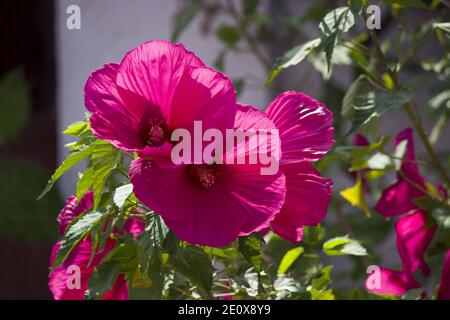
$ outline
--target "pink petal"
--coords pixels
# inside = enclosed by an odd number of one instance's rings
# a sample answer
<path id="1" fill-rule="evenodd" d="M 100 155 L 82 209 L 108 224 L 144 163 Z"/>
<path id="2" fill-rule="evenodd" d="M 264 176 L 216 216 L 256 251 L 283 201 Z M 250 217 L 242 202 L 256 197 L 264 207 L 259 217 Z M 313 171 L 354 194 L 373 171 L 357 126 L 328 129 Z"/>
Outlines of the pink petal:
<path id="1" fill-rule="evenodd" d="M 430 275 L 430 270 L 424 259 L 424 255 L 436 231 L 436 227 L 427 228 L 426 225 L 427 213 L 423 211 L 418 211 L 405 216 L 398 220 L 395 226 L 397 238 L 397 248 L 403 264 L 403 271 L 412 274 L 418 269 L 421 269 L 422 273 L 426 276 Z"/>
<path id="2" fill-rule="evenodd" d="M 106 292 L 104 296 L 103 295 L 102 300 L 128 300 L 128 285 L 124 274 L 120 274 L 117 278 L 113 288 Z"/>
<path id="3" fill-rule="evenodd" d="M 407 147 L 405 153 L 403 157 L 409 161 L 403 161 L 401 167 L 402 172 L 409 178 L 419 184 L 423 184 L 423 179 L 420 174 L 417 164 L 413 163 L 416 159 L 415 155 L 415 151 L 413 135 L 413 131 L 410 127 L 401 132 L 397 135 L 394 142 L 395 146 L 397 146 L 402 142 L 406 140 L 407 142 Z"/>
<path id="4" fill-rule="evenodd" d="M 220 73 L 206 67 L 192 67 L 187 69 L 179 81 L 173 97 L 169 116 L 166 120 L 168 125 L 171 130 L 180 129 L 186 129 L 190 132 L 192 141 L 195 139 L 202 139 L 202 136 L 195 136 L 194 131 L 194 121 L 201 121 L 202 130 L 201 135 L 207 130 L 211 128 L 220 130 L 224 138 L 225 136 L 225 128 L 233 128 L 234 119 L 236 112 L 236 95 L 233 84 L 227 77 Z M 172 144 L 167 144 L 157 148 L 147 148 L 139 154 L 142 157 L 149 157 L 161 164 L 166 165 L 170 165 L 170 160 L 169 158 Z M 194 143 L 192 143 L 192 148 L 191 153 L 192 157 L 190 163 L 194 163 L 195 155 Z M 204 142 L 199 150 L 200 152 L 211 142 Z"/>
<path id="5" fill-rule="evenodd" d="M 286 200 L 280 212 L 276 215 L 275 219 L 272 223 L 273 230 L 280 236 L 292 242 L 297 242 L 301 240 L 304 225 L 316 225 L 322 221 L 326 215 L 331 197 L 332 181 L 321 177 L 319 172 L 312 166 L 305 162 L 300 163 L 292 163 L 284 165 L 281 168 L 286 177 Z"/>
<path id="6" fill-rule="evenodd" d="M 90 120 L 91 128 L 94 134 L 100 138 L 107 140 L 117 147 L 126 151 L 133 151 L 141 149 L 144 145 L 143 134 L 145 134 L 142 120 L 142 116 L 145 110 L 153 110 L 156 109 L 143 99 L 138 97 L 132 93 L 122 89 L 119 90 L 116 84 L 116 78 L 119 67 L 117 64 L 108 64 L 92 73 L 86 83 L 84 91 L 85 103 L 86 107 L 92 114 Z"/>
<path id="7" fill-rule="evenodd" d="M 384 190 L 379 200 L 375 206 L 374 209 L 387 218 L 403 214 L 415 209 L 416 207 L 412 200 L 423 195 L 423 192 L 412 186 L 407 182 L 401 178 L 399 178 L 398 182 Z"/>
<path id="8" fill-rule="evenodd" d="M 184 128 L 192 130 L 194 120 L 202 121 L 203 129 L 216 128 L 222 130 L 226 128 L 233 128 L 233 125 L 236 112 L 236 93 L 233 85 L 229 78 L 223 74 L 206 67 L 190 67 L 182 76 L 175 91 L 168 120 L 169 127 L 174 128 Z"/>
<path id="9" fill-rule="evenodd" d="M 406 179 L 401 175 L 397 175 L 397 182 L 388 188 L 384 190 L 378 202 L 375 206 L 374 209 L 381 213 L 385 218 L 403 214 L 415 209 L 417 208 L 413 202 L 414 199 L 424 195 L 424 192 L 420 189 L 426 189 L 425 183 L 419 172 L 419 170 L 416 164 L 409 161 L 414 161 L 415 161 L 413 135 L 412 130 L 408 128 L 397 135 L 395 142 L 395 146 L 398 146 L 402 141 L 407 140 L 407 147 L 404 156 L 408 161 L 402 161 L 401 170 Z"/>
<path id="10" fill-rule="evenodd" d="M 59 225 L 59 231 L 61 235 L 64 235 L 67 227 L 71 221 L 82 213 L 84 213 L 91 209 L 93 202 L 93 192 L 89 190 L 82 198 L 78 203 L 75 195 L 69 197 L 66 202 L 64 207 L 59 214 L 57 218 L 57 221 Z"/>
<path id="11" fill-rule="evenodd" d="M 440 284 L 439 286 L 438 299 L 443 300 L 450 300 L 450 251 L 449 249 L 445 258 L 444 265 L 442 271 Z"/>
<path id="12" fill-rule="evenodd" d="M 180 44 L 175 45 L 168 41 L 158 40 L 146 42 L 127 53 L 120 65 L 117 77 L 117 85 L 134 93 L 144 98 L 153 104 L 159 106 L 165 119 L 170 118 L 170 108 L 175 91 L 182 76 L 186 69 L 191 66 L 204 66 L 203 62 L 193 53 L 186 50 L 184 46 Z"/>
<path id="13" fill-rule="evenodd" d="M 233 160 L 233 163 L 238 163 L 240 158 L 245 159 L 244 163 L 250 163 L 250 159 L 252 156 L 260 162 L 261 154 L 271 156 L 271 162 L 279 168 L 279 164 L 281 156 L 281 144 L 278 130 L 273 122 L 268 118 L 266 114 L 249 105 L 238 104 L 236 115 L 234 122 L 234 129 L 247 133 L 254 132 L 254 137 L 240 141 L 230 150 L 226 150 L 224 158 L 224 162 L 229 164 L 228 160 Z M 263 165 L 268 167 L 270 165 Z"/>
<path id="14" fill-rule="evenodd" d="M 377 282 L 375 278 L 377 275 L 376 271 L 370 274 L 366 281 L 365 285 L 367 290 L 375 294 L 382 295 L 395 295 L 400 296 L 404 294 L 408 291 L 414 289 L 420 288 L 420 284 L 411 276 L 406 273 L 389 269 L 384 268 L 380 268 L 379 276 L 380 276 L 379 288 L 374 287 Z"/>
<path id="15" fill-rule="evenodd" d="M 134 187 L 134 191 L 139 200 L 161 215 L 167 225 L 180 239 L 195 244 L 213 246 L 224 246 L 235 240 L 241 231 L 248 232 L 256 231 L 266 225 L 280 209 L 284 199 L 285 187 L 284 176 L 280 174 L 272 176 L 260 175 L 259 166 L 243 165 L 220 165 L 220 172 L 214 185 L 209 188 L 203 188 L 193 183 L 186 175 L 186 166 L 181 166 L 177 168 L 164 168 L 149 160 L 137 159 L 132 162 L 130 170 L 131 181 Z"/>
<path id="16" fill-rule="evenodd" d="M 143 232 L 145 228 L 145 224 L 143 221 L 131 218 L 130 218 L 125 222 L 124 227 L 125 231 L 132 234 L 136 237 L 141 233 Z"/>
<path id="17" fill-rule="evenodd" d="M 53 270 L 52 271 L 49 277 L 48 286 L 55 300 L 84 300 L 84 294 L 88 287 L 89 281 L 95 268 L 109 251 L 113 249 L 114 245 L 114 241 L 110 238 L 106 243 L 105 247 L 103 251 L 95 254 L 90 264 L 89 265 L 92 253 L 92 246 L 90 240 L 86 240 L 79 243 L 71 252 L 68 257 L 61 266 Z M 70 269 L 72 265 L 79 268 L 80 272 L 80 287 L 78 288 L 74 287 L 70 289 L 69 284 L 74 284 L 73 280 L 74 271 Z M 50 261 L 50 265 L 53 265 L 55 259 L 58 251 L 61 245 L 61 241 L 53 247 Z"/>
<path id="18" fill-rule="evenodd" d="M 332 122 L 333 121 L 332 114 L 323 104 L 303 94 L 294 91 L 290 91 L 282 94 L 272 101 L 266 111 L 267 115 L 275 124 L 280 131 L 280 135 L 282 143 L 282 163 L 287 163 L 305 161 L 315 161 L 321 158 L 325 153 L 331 149 L 334 142 Z"/>
<path id="19" fill-rule="evenodd" d="M 370 145 L 370 143 L 362 134 L 358 133 L 356 133 L 354 140 L 354 141 L 353 145 L 355 146 L 362 147 Z"/>

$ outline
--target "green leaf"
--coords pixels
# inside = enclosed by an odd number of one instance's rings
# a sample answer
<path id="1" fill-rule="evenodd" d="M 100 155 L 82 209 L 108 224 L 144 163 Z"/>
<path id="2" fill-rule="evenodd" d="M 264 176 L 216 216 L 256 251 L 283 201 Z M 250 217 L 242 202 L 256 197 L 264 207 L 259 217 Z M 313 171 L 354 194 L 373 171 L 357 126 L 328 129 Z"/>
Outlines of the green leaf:
<path id="1" fill-rule="evenodd" d="M 208 256 L 201 248 L 192 246 L 188 246 L 179 250 L 175 256 L 171 256 L 173 265 L 176 270 L 188 278 L 193 284 L 198 286 L 202 289 L 207 291 L 211 290 L 213 278 L 212 276 L 213 272 L 213 268 Z"/>
<path id="2" fill-rule="evenodd" d="M 223 24 L 218 27 L 216 34 L 217 32 L 217 37 L 223 42 L 230 48 L 235 48 L 238 42 L 240 41 L 241 37 L 241 32 L 234 26 L 226 24 Z"/>
<path id="3" fill-rule="evenodd" d="M 342 236 L 331 239 L 327 241 L 323 244 L 323 250 L 326 254 L 331 256 L 342 255 L 348 255 L 363 256 L 367 255 L 367 250 L 361 245 L 359 241 L 352 239 L 347 236 Z"/>
<path id="4" fill-rule="evenodd" d="M 349 0 L 348 3 L 348 5 L 354 14 L 355 15 L 359 15 L 364 8 L 364 7 L 368 5 L 368 1 L 366 0 Z"/>
<path id="5" fill-rule="evenodd" d="M 313 52 L 308 56 L 308 60 L 317 71 L 321 73 L 323 79 L 328 81 L 331 77 L 331 70 L 327 66 L 327 60 L 325 52 L 320 51 L 318 52 Z M 338 45 L 337 45 L 334 51 L 331 62 L 332 62 L 332 65 L 349 65 L 353 62 L 350 57 L 350 51 L 348 48 Z"/>
<path id="6" fill-rule="evenodd" d="M 413 199 L 413 203 L 420 208 L 421 208 L 427 211 L 427 212 L 431 212 L 437 208 L 441 207 L 442 206 L 442 202 L 429 196 L 426 195 Z"/>
<path id="7" fill-rule="evenodd" d="M 261 240 L 254 235 L 251 235 L 247 237 L 239 237 L 238 244 L 239 242 L 239 250 L 243 256 L 250 265 L 254 267 L 256 272 L 261 272 Z"/>
<path id="8" fill-rule="evenodd" d="M 125 202 L 132 193 L 133 191 L 133 186 L 132 184 L 128 184 L 117 188 L 114 193 L 113 200 L 117 207 L 122 208 Z"/>
<path id="9" fill-rule="evenodd" d="M 368 207 L 364 197 L 364 193 L 362 181 L 359 177 L 356 182 L 354 186 L 345 189 L 340 192 L 340 195 L 351 204 L 351 205 L 359 208 L 362 209 L 367 216 L 371 216 L 371 213 Z"/>
<path id="10" fill-rule="evenodd" d="M 37 164 L 30 161 L 15 159 L 11 156 L 6 159 L 0 159 L 0 202 L 4 209 L 0 215 L 0 238 L 5 239 L 13 239 L 19 243 L 53 242 L 58 236 L 56 220 L 57 215 L 64 203 L 61 200 L 57 189 L 50 191 L 48 195 L 40 201 L 36 201 L 36 196 L 42 189 L 48 178 L 46 171 Z"/>
<path id="11" fill-rule="evenodd" d="M 172 33 L 171 38 L 171 42 L 177 42 L 179 38 L 200 11 L 201 9 L 201 5 L 200 1 L 196 0 L 188 0 L 185 5 L 176 15 L 174 24 L 175 26 Z"/>
<path id="12" fill-rule="evenodd" d="M 365 75 L 361 75 L 351 84 L 346 93 L 343 99 L 342 104 L 342 109 L 341 114 L 345 117 L 349 117 L 354 116 L 356 110 L 360 109 L 366 106 L 371 108 L 372 104 L 368 102 L 373 99 L 373 86 Z"/>
<path id="13" fill-rule="evenodd" d="M 68 229 L 64 237 L 56 258 L 53 265 L 54 269 L 62 264 L 73 249 L 81 240 L 85 238 L 94 227 L 102 222 L 107 215 L 103 212 L 97 211 L 93 211 L 82 215 L 76 218 L 68 227 Z"/>
<path id="14" fill-rule="evenodd" d="M 265 81 L 264 86 L 268 85 L 285 69 L 289 67 L 294 66 L 302 62 L 315 48 L 319 46 L 320 42 L 320 39 L 315 39 L 306 43 L 298 45 L 290 50 L 281 57 L 277 58 L 267 80 Z"/>
<path id="15" fill-rule="evenodd" d="M 381 153 L 377 153 L 370 157 L 367 162 L 367 166 L 369 169 L 376 170 L 382 170 L 386 171 L 387 170 L 393 169 L 395 168 L 395 164 L 392 158 L 385 154 Z"/>
<path id="16" fill-rule="evenodd" d="M 327 266 L 320 269 L 318 273 L 314 275 L 314 277 L 311 282 L 311 286 L 307 289 L 310 293 L 313 300 L 334 300 L 335 297 L 332 289 L 327 288 L 332 284 L 331 273 L 333 266 Z"/>
<path id="17" fill-rule="evenodd" d="M 112 172 L 122 163 L 123 157 L 121 152 L 109 143 L 97 147 L 92 154 L 91 159 L 91 165 L 93 169 L 92 174 L 93 180 L 92 189 L 94 193 L 94 210 L 96 209 L 99 203 L 103 193 L 107 181 Z"/>
<path id="18" fill-rule="evenodd" d="M 437 30 L 441 30 L 442 32 L 446 34 L 447 38 L 448 37 L 450 36 L 450 22 L 441 22 L 439 23 L 433 23 L 433 29 Z"/>
<path id="19" fill-rule="evenodd" d="M 360 76 L 350 87 L 343 100 L 342 114 L 347 118 L 352 120 L 352 126 L 350 130 L 347 134 L 348 135 L 354 132 L 371 121 L 374 117 L 378 117 L 386 112 L 391 111 L 409 102 L 413 98 L 414 93 L 411 89 L 407 88 L 400 89 L 396 91 L 377 91 L 365 76 Z"/>
<path id="20" fill-rule="evenodd" d="M 169 234 L 169 230 L 161 220 L 161 218 L 153 213 L 147 214 L 150 218 L 144 231 L 138 236 L 137 240 L 138 246 L 137 255 L 140 266 L 143 274 L 147 274 L 149 268 L 152 261 L 159 259 L 159 255 L 163 245 L 165 241 Z"/>
<path id="21" fill-rule="evenodd" d="M 290 250 L 286 253 L 282 259 L 278 268 L 278 274 L 284 274 L 297 259 L 304 251 L 304 247 L 298 247 Z"/>
<path id="22" fill-rule="evenodd" d="M 5 75 L 0 81 L 0 147 L 17 136 L 25 126 L 30 114 L 31 95 L 24 76 L 22 70 L 14 70 Z"/>
<path id="23" fill-rule="evenodd" d="M 396 5 L 404 7 L 411 7 L 423 9 L 429 9 L 429 7 L 420 0 L 382 0 L 386 3 L 392 5 Z"/>
<path id="24" fill-rule="evenodd" d="M 243 10 L 244 14 L 247 16 L 252 16 L 256 11 L 260 3 L 260 0 L 242 0 Z"/>
<path id="25" fill-rule="evenodd" d="M 114 285 L 119 274 L 120 270 L 120 264 L 116 261 L 107 261 L 109 262 L 102 263 L 96 268 L 91 277 L 89 281 L 89 285 L 88 289 L 85 294 L 86 299 L 91 300 L 102 298 L 107 291 L 111 289 Z"/>
<path id="26" fill-rule="evenodd" d="M 303 238 L 302 240 L 306 243 L 313 245 L 317 244 L 318 243 L 324 238 L 326 233 L 326 229 L 323 226 L 319 225 L 317 226 L 304 226 L 303 229 Z"/>
<path id="27" fill-rule="evenodd" d="M 88 167 L 83 173 L 79 173 L 78 176 L 77 184 L 76 189 L 76 198 L 81 199 L 84 194 L 89 191 L 89 190 L 92 186 L 94 182 L 94 171 L 93 167 Z"/>
<path id="28" fill-rule="evenodd" d="M 68 155 L 68 156 L 62 163 L 55 171 L 48 182 L 46 186 L 37 199 L 40 199 L 48 193 L 56 181 L 66 172 L 71 168 L 81 161 L 87 157 L 92 154 L 96 147 L 97 147 L 99 143 L 97 141 L 89 145 L 86 145 L 76 151 L 74 151 Z"/>
<path id="29" fill-rule="evenodd" d="M 340 38 L 342 34 L 348 31 L 354 25 L 355 21 L 353 13 L 349 7 L 339 7 L 332 11 L 327 14 L 324 18 L 319 25 L 319 33 L 321 41 L 320 48 L 324 51 L 326 56 L 327 66 L 328 72 L 331 67 L 331 62 L 335 46 L 337 45 Z"/>
<path id="30" fill-rule="evenodd" d="M 69 125 L 66 130 L 63 131 L 63 134 L 67 135 L 71 135 L 79 137 L 81 135 L 86 132 L 90 131 L 90 126 L 88 122 L 86 121 L 78 121 Z"/>

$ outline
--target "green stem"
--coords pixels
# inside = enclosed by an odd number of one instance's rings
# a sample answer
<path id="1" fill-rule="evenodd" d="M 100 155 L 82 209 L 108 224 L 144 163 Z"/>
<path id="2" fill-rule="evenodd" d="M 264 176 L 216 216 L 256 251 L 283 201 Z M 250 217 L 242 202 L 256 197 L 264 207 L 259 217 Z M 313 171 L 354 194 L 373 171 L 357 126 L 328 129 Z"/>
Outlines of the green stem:
<path id="1" fill-rule="evenodd" d="M 413 105 L 410 101 L 402 107 L 412 123 L 422 142 L 426 150 L 434 169 L 439 175 L 446 188 L 450 188 L 450 178 L 444 168 L 440 162 L 438 157 L 435 152 L 422 125 L 420 117 L 416 115 L 414 110 Z M 374 30 L 368 30 L 372 40 L 375 52 L 383 63 L 385 70 L 390 76 L 394 84 L 394 89 L 399 89 L 401 86 L 398 80 L 397 72 L 393 70 L 388 67 L 386 58 L 384 54 L 381 49 L 381 45 L 379 40 Z M 366 20 L 367 18 L 366 14 L 365 16 Z"/>

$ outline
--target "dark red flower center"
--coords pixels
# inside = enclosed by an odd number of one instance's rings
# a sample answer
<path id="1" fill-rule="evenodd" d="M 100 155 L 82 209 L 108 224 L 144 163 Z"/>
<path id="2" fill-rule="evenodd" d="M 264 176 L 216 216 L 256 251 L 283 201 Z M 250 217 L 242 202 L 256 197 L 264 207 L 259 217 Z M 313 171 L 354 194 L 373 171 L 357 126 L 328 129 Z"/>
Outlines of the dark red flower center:
<path id="1" fill-rule="evenodd" d="M 168 133 L 167 127 L 163 122 L 157 121 L 152 121 L 150 128 L 148 132 L 147 143 L 151 146 L 155 146 L 155 147 L 163 145 L 166 142 L 167 138 L 167 131 Z"/>
<path id="2" fill-rule="evenodd" d="M 219 168 L 215 163 L 210 165 L 206 164 L 195 165 L 197 164 L 191 164 L 186 167 L 186 174 L 190 181 L 191 181 L 198 186 L 206 189 L 211 188 L 215 184 L 220 173 Z"/>

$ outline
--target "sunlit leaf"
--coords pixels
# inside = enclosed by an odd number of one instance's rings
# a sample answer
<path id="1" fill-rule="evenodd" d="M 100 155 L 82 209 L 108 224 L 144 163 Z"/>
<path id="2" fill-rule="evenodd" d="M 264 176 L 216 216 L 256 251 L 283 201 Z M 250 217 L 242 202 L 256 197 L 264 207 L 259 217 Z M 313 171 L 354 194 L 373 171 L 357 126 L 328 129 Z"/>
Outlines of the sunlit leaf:
<path id="1" fill-rule="evenodd" d="M 304 247 L 298 247 L 290 250 L 285 254 L 278 268 L 278 274 L 284 274 L 304 251 Z"/>
<path id="2" fill-rule="evenodd" d="M 361 179 L 357 179 L 357 180 L 354 186 L 348 188 L 341 191 L 340 195 L 352 205 L 359 208 L 363 210 L 366 215 L 369 216 L 371 215 L 370 211 L 367 205 L 364 197 L 364 193 L 362 181 Z"/>
<path id="3" fill-rule="evenodd" d="M 326 55 L 327 69 L 329 71 L 331 67 L 332 58 L 334 50 L 342 34 L 346 32 L 354 25 L 355 21 L 353 13 L 349 7 L 339 7 L 328 13 L 324 18 L 319 25 L 319 33 L 321 41 L 320 48 L 322 48 Z"/>
<path id="4" fill-rule="evenodd" d="M 320 43 L 320 39 L 315 39 L 305 43 L 297 46 L 290 50 L 285 54 L 281 57 L 277 58 L 271 72 L 270 73 L 268 78 L 264 84 L 264 87 L 268 85 L 285 69 L 289 67 L 294 66 L 298 64 L 304 60 Z"/>
<path id="5" fill-rule="evenodd" d="M 359 241 L 352 239 L 347 236 L 342 236 L 331 239 L 327 241 L 323 244 L 323 250 L 326 254 L 331 256 L 342 255 L 348 255 L 363 256 L 367 255 L 367 250 L 363 247 Z"/>

